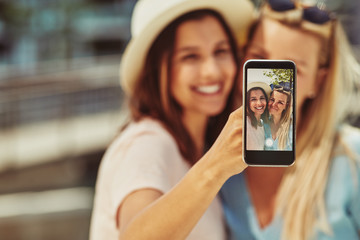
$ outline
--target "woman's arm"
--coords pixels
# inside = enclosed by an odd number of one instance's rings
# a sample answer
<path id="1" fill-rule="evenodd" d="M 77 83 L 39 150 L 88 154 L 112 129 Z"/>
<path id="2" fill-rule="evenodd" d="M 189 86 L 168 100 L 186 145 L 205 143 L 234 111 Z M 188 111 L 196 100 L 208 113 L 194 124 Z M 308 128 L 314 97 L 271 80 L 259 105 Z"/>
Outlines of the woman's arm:
<path id="1" fill-rule="evenodd" d="M 127 196 L 119 209 L 118 215 L 118 219 L 120 226 L 120 239 L 185 239 L 205 212 L 226 180 L 233 175 L 242 171 L 246 168 L 246 164 L 242 160 L 242 107 L 231 114 L 227 123 L 214 144 L 208 152 L 195 164 L 178 184 L 165 194 L 153 189 L 145 189 L 134 192 Z"/>

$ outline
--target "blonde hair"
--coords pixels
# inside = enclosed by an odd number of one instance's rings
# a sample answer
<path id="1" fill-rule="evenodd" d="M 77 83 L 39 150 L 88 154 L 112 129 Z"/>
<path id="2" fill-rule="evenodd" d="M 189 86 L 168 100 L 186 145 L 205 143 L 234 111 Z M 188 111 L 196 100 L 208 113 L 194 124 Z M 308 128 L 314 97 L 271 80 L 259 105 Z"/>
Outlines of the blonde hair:
<path id="1" fill-rule="evenodd" d="M 277 195 L 276 209 L 284 217 L 283 232 L 282 236 L 284 239 L 301 240 L 311 238 L 315 234 L 315 230 L 319 230 L 331 235 L 332 230 L 327 220 L 327 216 L 324 197 L 331 161 L 334 156 L 334 147 L 337 142 L 338 135 L 337 128 L 348 114 L 356 114 L 357 112 L 350 112 L 350 106 L 354 109 L 352 102 L 359 98 L 359 93 L 353 90 L 355 86 L 360 89 L 359 82 L 355 83 L 360 77 L 359 66 L 352 54 L 344 32 L 340 24 L 336 20 L 333 23 L 333 36 L 329 39 L 330 58 L 328 64 L 328 74 L 323 83 L 322 90 L 318 94 L 315 99 L 308 100 L 304 109 L 303 109 L 301 122 L 297 132 L 297 150 L 296 163 L 287 169 L 284 176 Z"/>
<path id="2" fill-rule="evenodd" d="M 285 149 L 287 144 L 288 144 L 289 139 L 289 135 L 290 127 L 292 123 L 292 117 L 291 119 L 292 113 L 292 96 L 291 94 L 284 91 L 281 91 L 281 93 L 285 94 L 287 97 L 287 107 L 285 111 L 283 116 L 281 117 L 280 126 L 278 130 L 278 148 L 281 150 Z M 278 90 L 273 90 L 276 91 Z"/>

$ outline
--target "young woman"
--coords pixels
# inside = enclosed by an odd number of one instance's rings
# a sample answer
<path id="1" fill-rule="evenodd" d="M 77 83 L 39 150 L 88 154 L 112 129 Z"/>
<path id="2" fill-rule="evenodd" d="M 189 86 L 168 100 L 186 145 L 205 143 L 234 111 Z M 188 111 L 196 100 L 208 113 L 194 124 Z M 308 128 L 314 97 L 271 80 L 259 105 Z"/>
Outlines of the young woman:
<path id="1" fill-rule="evenodd" d="M 268 95 L 271 90 L 267 84 L 259 82 L 254 82 L 249 84 L 249 89 L 247 92 L 247 99 L 248 105 L 246 106 L 246 110 L 248 114 L 247 120 L 247 150 L 264 150 L 265 138 L 264 126 L 264 122 L 268 117 L 268 112 L 267 108 L 268 104 Z"/>
<path id="2" fill-rule="evenodd" d="M 228 115 L 234 108 L 236 83 L 239 67 L 236 42 L 232 33 L 243 38 L 252 17 L 252 5 L 247 0 L 224 0 L 220 1 L 206 0 L 141 0 L 136 3 L 132 20 L 132 38 L 124 53 L 120 69 L 122 86 L 128 97 L 131 117 L 130 122 L 110 146 L 106 153 L 99 169 L 90 234 L 91 239 L 226 239 L 221 205 L 216 195 L 225 181 L 231 176 L 242 171 L 246 166 L 241 159 L 242 119 L 241 108 Z M 204 149 L 210 150 L 203 156 Z"/>
<path id="3" fill-rule="evenodd" d="M 260 20 L 255 27 L 246 54 L 247 58 L 272 59 L 291 59 L 297 64 L 297 85 L 296 104 L 297 124 L 296 159 L 295 164 L 287 168 L 247 168 L 245 172 L 230 178 L 222 189 L 223 203 L 231 234 L 231 239 L 289 239 L 293 240 L 316 239 L 326 240 L 360 239 L 360 135 L 359 130 L 344 124 L 345 120 L 349 113 L 359 113 L 359 101 L 353 87 L 359 87 L 359 66 L 353 57 L 343 31 L 337 19 L 330 18 L 327 12 L 316 7 L 303 7 L 299 4 L 284 0 L 271 2 L 262 8 Z"/>
<path id="4" fill-rule="evenodd" d="M 292 97 L 290 89 L 286 90 L 283 86 L 276 85 L 271 93 L 270 98 L 268 105 L 270 120 L 264 125 L 265 137 L 265 150 L 292 150 L 292 119 L 291 115 L 292 113 L 291 109 L 292 103 Z"/>

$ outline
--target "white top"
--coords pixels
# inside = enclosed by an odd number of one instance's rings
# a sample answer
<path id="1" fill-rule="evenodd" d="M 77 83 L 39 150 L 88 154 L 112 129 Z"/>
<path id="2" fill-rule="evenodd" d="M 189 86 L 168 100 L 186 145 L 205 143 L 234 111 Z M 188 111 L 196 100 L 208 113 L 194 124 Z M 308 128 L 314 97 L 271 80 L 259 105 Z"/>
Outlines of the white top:
<path id="1" fill-rule="evenodd" d="M 119 206 L 126 196 L 136 190 L 147 188 L 155 189 L 164 193 L 169 191 L 187 172 L 190 166 L 182 157 L 174 139 L 159 122 L 151 119 L 146 119 L 137 123 L 133 123 L 128 126 L 122 134 L 118 136 L 108 149 L 101 163 L 97 180 L 95 198 L 90 230 L 90 240 L 107 240 L 118 239 L 119 231 L 116 221 L 116 214 Z M 225 229 L 225 225 L 220 201 L 217 197 L 213 202 L 187 238 L 189 240 L 218 240 L 226 238 Z"/>
<path id="2" fill-rule="evenodd" d="M 262 123 L 262 126 L 257 126 L 257 129 L 254 128 L 251 124 L 251 120 L 249 116 L 247 118 L 247 150 L 264 150 L 265 136 L 264 127 Z"/>

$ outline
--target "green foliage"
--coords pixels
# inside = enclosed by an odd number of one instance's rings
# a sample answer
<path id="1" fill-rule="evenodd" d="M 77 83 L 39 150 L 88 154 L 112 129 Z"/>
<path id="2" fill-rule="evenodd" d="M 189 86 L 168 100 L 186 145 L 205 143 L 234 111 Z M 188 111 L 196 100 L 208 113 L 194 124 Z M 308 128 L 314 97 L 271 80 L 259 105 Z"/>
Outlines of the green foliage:
<path id="1" fill-rule="evenodd" d="M 290 69 L 272 69 L 269 71 L 264 71 L 263 74 L 264 75 L 271 78 L 272 79 L 270 83 L 276 85 L 277 85 L 281 82 L 290 82 L 293 78 L 293 71 Z"/>

